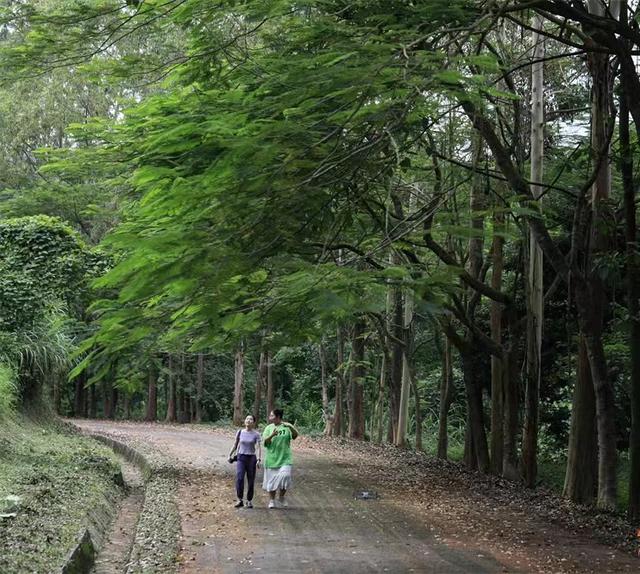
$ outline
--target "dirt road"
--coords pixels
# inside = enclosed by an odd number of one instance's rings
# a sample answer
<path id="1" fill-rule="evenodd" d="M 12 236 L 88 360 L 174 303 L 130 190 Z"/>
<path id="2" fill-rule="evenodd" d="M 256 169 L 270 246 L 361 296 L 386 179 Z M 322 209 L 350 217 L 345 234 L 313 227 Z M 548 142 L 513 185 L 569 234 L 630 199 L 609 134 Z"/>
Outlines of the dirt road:
<path id="1" fill-rule="evenodd" d="M 180 571 L 184 573 L 242 573 L 246 572 L 301 573 L 427 572 L 432 573 L 484 572 L 583 571 L 569 559 L 566 569 L 558 567 L 561 561 L 547 567 L 527 560 L 527 550 L 498 552 L 490 540 L 467 540 L 453 536 L 413 499 L 385 493 L 385 484 L 354 470 L 347 459 L 338 459 L 304 441 L 294 447 L 294 483 L 288 509 L 267 510 L 265 494 L 257 487 L 254 509 L 234 509 L 233 467 L 225 460 L 234 436 L 229 432 L 161 425 L 78 421 L 80 428 L 152 446 L 181 467 L 178 496 L 182 535 Z M 603 571 L 622 572 L 635 571 L 640 562 L 602 546 Z M 353 492 L 374 489 L 381 497 L 377 500 L 356 500 Z M 389 460 L 389 473 L 394 463 Z"/>

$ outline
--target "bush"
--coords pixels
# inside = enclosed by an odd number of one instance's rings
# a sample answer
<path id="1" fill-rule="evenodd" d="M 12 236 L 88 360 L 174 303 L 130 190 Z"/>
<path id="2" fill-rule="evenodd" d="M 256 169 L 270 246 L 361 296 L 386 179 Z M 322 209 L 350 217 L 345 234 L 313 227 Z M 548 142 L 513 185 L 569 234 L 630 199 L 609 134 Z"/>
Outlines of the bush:
<path id="1" fill-rule="evenodd" d="M 16 397 L 15 371 L 8 365 L 0 363 L 0 420 L 12 413 L 15 405 Z"/>

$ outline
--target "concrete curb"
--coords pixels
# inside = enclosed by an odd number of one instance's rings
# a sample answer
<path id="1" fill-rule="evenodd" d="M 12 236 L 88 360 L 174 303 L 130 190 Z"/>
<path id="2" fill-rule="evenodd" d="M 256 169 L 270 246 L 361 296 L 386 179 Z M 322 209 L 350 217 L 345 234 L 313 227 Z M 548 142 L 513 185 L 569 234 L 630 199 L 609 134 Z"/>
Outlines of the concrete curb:
<path id="1" fill-rule="evenodd" d="M 75 545 L 68 553 L 59 574 L 89 574 L 94 564 L 99 547 L 94 541 L 95 536 L 91 535 L 91 530 L 88 526 L 79 532 Z M 108 446 L 115 452 L 119 454 L 129 462 L 135 465 L 141 470 L 145 484 L 152 475 L 151 466 L 145 457 L 137 451 L 121 442 L 106 436 L 74 427 L 78 431 Z M 103 531 L 100 536 L 104 535 Z"/>

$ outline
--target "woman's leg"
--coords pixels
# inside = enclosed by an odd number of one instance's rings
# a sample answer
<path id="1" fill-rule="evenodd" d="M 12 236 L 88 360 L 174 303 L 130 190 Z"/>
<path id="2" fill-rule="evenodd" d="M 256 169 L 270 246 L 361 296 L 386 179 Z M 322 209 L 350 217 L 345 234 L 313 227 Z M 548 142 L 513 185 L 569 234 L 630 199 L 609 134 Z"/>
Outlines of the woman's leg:
<path id="1" fill-rule="evenodd" d="M 244 476 L 246 471 L 244 458 L 243 455 L 238 456 L 236 474 L 236 491 L 238 500 L 242 500 L 244 496 Z"/>
<path id="2" fill-rule="evenodd" d="M 252 501 L 254 494 L 254 487 L 256 474 L 257 456 L 248 456 L 246 463 L 246 470 L 248 483 L 247 500 Z"/>

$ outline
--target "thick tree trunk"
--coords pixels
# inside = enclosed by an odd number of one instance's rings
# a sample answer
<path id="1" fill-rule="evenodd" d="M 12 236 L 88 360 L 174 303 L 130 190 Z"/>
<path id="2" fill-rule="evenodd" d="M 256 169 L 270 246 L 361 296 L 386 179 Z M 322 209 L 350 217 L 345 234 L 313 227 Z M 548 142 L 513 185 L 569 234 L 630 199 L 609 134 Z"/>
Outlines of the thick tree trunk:
<path id="1" fill-rule="evenodd" d="M 518 466 L 518 441 L 517 437 L 518 427 L 519 400 L 518 375 L 520 366 L 519 355 L 516 342 L 512 342 L 511 348 L 506 352 L 502 370 L 503 378 L 504 404 L 503 443 L 502 476 L 510 480 L 517 481 L 520 476 Z"/>
<path id="2" fill-rule="evenodd" d="M 177 418 L 177 405 L 175 377 L 173 369 L 173 359 L 171 354 L 168 355 L 168 376 L 167 411 L 165 422 L 176 422 Z"/>
<path id="3" fill-rule="evenodd" d="M 488 472 L 490 464 L 483 410 L 481 384 L 477 374 L 483 370 L 478 361 L 477 349 L 473 346 L 470 350 L 461 351 L 463 370 L 467 400 L 468 416 L 469 448 L 469 455 L 468 466 L 479 470 L 484 473 Z M 475 466 L 473 460 L 475 456 Z"/>
<path id="4" fill-rule="evenodd" d="M 157 370 L 152 360 L 149 367 L 148 377 L 146 411 L 145 416 L 145 421 L 150 422 L 155 422 L 157 419 Z"/>
<path id="5" fill-rule="evenodd" d="M 600 508 L 612 509 L 616 507 L 617 497 L 617 463 L 614 391 L 608 375 L 607 365 L 602 340 L 602 332 L 599 327 L 601 318 L 601 309 L 587 285 L 576 285 L 575 290 L 577 307 L 580 319 L 580 326 L 583 333 L 595 391 L 598 438 L 598 504 Z"/>
<path id="6" fill-rule="evenodd" d="M 623 78 L 622 90 L 623 96 L 620 102 L 620 140 L 621 152 L 620 169 L 622 173 L 624 196 L 625 220 L 627 301 L 627 307 L 630 320 L 629 346 L 631 361 L 630 384 L 631 429 L 629 445 L 630 465 L 628 513 L 632 520 L 640 520 L 640 260 L 638 252 L 635 194 L 633 178 L 633 157 L 630 143 L 628 102 L 624 95 L 627 88 Z M 621 17 L 626 22 L 627 14 L 625 3 Z"/>
<path id="7" fill-rule="evenodd" d="M 440 389 L 439 421 L 438 428 L 438 439 L 437 454 L 438 458 L 444 459 L 448 459 L 448 414 L 454 397 L 453 374 L 452 353 L 451 344 L 447 337 L 445 339 L 442 357 L 442 371 Z"/>
<path id="8" fill-rule="evenodd" d="M 363 386 L 365 374 L 364 360 L 365 356 L 365 343 L 364 339 L 365 325 L 363 319 L 357 319 L 353 329 L 352 348 L 350 360 L 351 364 L 349 391 L 350 398 L 349 403 L 349 422 L 348 433 L 350 438 L 354 439 L 363 440 L 365 435 L 364 402 L 364 388 Z"/>
<path id="9" fill-rule="evenodd" d="M 502 474 L 504 451 L 504 390 L 503 359 L 492 355 L 491 361 L 491 469 L 493 473 L 498 475 Z M 504 264 L 503 249 L 504 240 L 499 234 L 494 234 L 492 249 L 492 268 L 491 287 L 499 292 L 502 288 L 502 276 Z M 502 345 L 502 307 L 497 301 L 491 301 L 490 308 L 491 339 L 498 345 Z M 502 232 L 503 219 L 500 214 L 494 213 L 494 231 Z"/>
<path id="10" fill-rule="evenodd" d="M 244 352 L 242 346 L 240 346 L 235 353 L 234 362 L 234 385 L 233 408 L 233 424 L 240 427 L 243 423 L 243 407 L 244 371 Z"/>
<path id="11" fill-rule="evenodd" d="M 202 405 L 204 381 L 204 354 L 199 352 L 197 356 L 196 377 L 196 394 L 194 408 L 195 411 L 194 416 L 196 423 L 202 423 Z"/>
<path id="12" fill-rule="evenodd" d="M 590 504 L 593 500 L 596 489 L 597 455 L 596 410 L 594 389 L 584 340 L 580 338 L 578 347 L 577 370 L 577 377 L 574 390 L 566 472 L 563 492 L 564 496 L 577 503 Z"/>
<path id="13" fill-rule="evenodd" d="M 79 418 L 85 416 L 84 410 L 85 400 L 85 377 L 83 372 L 78 376 L 77 376 L 74 382 L 74 417 Z"/>
<path id="14" fill-rule="evenodd" d="M 541 369 L 541 357 L 543 314 L 543 266 L 542 251 L 537 243 L 534 234 L 530 232 L 528 255 L 529 263 L 527 277 L 527 337 L 525 407 L 522 453 L 522 472 L 525 485 L 531 488 L 535 486 L 537 474 L 537 448 L 539 416 L 539 396 Z M 541 185 L 537 185 L 543 178 L 544 124 L 544 51 L 544 37 L 535 31 L 533 37 L 534 48 L 532 70 L 531 162 L 531 194 L 537 201 L 541 200 L 543 190 Z M 535 14 L 533 27 L 537 30 L 541 30 L 545 24 L 542 16 Z"/>

